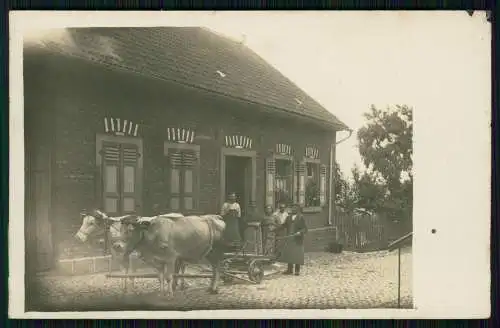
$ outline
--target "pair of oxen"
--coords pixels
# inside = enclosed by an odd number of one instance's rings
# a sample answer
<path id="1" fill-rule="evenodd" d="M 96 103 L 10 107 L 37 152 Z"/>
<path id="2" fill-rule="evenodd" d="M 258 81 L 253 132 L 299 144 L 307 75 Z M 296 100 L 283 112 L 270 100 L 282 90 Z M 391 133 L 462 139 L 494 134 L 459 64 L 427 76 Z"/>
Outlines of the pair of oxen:
<path id="1" fill-rule="evenodd" d="M 152 217 L 140 217 L 133 215 L 118 217 L 109 217 L 98 209 L 90 213 L 82 213 L 83 219 L 82 225 L 74 237 L 81 242 L 85 242 L 103 233 L 109 233 L 108 237 L 112 245 L 112 254 L 119 259 L 127 273 L 130 265 L 130 254 L 134 251 L 138 253 L 142 260 L 158 270 L 161 287 L 168 297 L 172 294 L 178 280 L 173 278 L 175 273 L 184 273 L 186 263 L 199 263 L 204 260 L 208 260 L 212 269 L 211 285 L 208 292 L 217 293 L 220 274 L 220 263 L 223 258 L 224 248 L 222 240 L 225 227 L 225 223 L 220 215 L 184 216 L 178 213 L 164 214 Z M 185 279 L 179 279 L 183 286 Z"/>

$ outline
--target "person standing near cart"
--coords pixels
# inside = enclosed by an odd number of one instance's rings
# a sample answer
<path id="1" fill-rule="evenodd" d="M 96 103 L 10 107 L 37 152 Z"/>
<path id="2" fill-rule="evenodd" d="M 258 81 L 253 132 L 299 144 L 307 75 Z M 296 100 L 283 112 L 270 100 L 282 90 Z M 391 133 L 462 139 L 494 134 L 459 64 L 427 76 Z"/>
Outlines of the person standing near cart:
<path id="1" fill-rule="evenodd" d="M 274 253 L 274 248 L 275 239 L 274 228 L 276 224 L 276 217 L 274 216 L 273 209 L 271 205 L 266 205 L 264 211 L 264 215 L 261 223 L 262 237 L 262 246 L 264 255 L 269 255 Z"/>
<path id="2" fill-rule="evenodd" d="M 304 265 L 304 237 L 308 230 L 306 223 L 301 212 L 300 205 L 295 204 L 291 207 L 290 212 L 283 225 L 279 226 L 278 230 L 286 230 L 286 235 L 283 239 L 283 246 L 278 255 L 278 261 L 289 264 L 284 274 L 294 274 L 299 276 L 301 265 Z"/>
<path id="3" fill-rule="evenodd" d="M 286 204 L 280 203 L 277 211 L 273 214 L 274 218 L 274 225 L 273 229 L 275 237 L 274 244 L 274 253 L 277 257 L 283 248 L 284 240 L 280 239 L 285 235 L 284 229 L 277 229 L 284 224 L 289 214 L 288 213 Z"/>

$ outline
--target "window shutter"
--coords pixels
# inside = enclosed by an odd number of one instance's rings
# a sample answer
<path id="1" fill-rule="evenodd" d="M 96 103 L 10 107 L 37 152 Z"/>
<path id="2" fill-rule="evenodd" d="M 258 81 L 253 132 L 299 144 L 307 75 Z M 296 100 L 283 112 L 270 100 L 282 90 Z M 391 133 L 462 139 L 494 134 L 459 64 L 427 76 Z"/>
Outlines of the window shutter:
<path id="1" fill-rule="evenodd" d="M 197 185 L 197 171 L 196 169 L 198 160 L 197 155 L 194 151 L 182 151 L 182 157 L 183 171 L 182 180 L 183 204 L 180 206 L 186 211 L 194 210 L 197 206 L 197 199 L 196 195 Z"/>
<path id="2" fill-rule="evenodd" d="M 178 151 L 174 151 L 176 152 L 172 152 L 169 157 L 171 168 L 180 168 L 182 165 L 183 160 L 182 159 L 182 153 Z"/>
<path id="3" fill-rule="evenodd" d="M 123 154 L 124 162 L 125 164 L 129 163 L 130 164 L 137 165 L 138 159 L 140 155 L 138 151 L 138 147 L 135 145 L 129 144 L 125 144 L 127 145 L 123 145 Z"/>
<path id="4" fill-rule="evenodd" d="M 123 185 L 122 183 L 123 200 L 122 209 L 124 214 L 135 213 L 138 206 L 138 197 L 137 197 L 139 189 L 137 185 L 138 165 L 138 160 L 140 155 L 137 146 L 132 144 L 123 144 L 123 168 L 122 166 L 123 173 Z"/>
<path id="5" fill-rule="evenodd" d="M 120 187 L 120 177 L 119 173 L 120 163 L 120 148 L 119 144 L 113 143 L 104 143 L 102 150 L 103 161 L 102 162 L 102 171 L 103 177 L 102 181 L 103 185 L 103 206 L 104 211 L 112 215 L 117 215 L 120 211 L 119 207 L 120 193 L 119 189 Z"/>
<path id="6" fill-rule="evenodd" d="M 326 165 L 322 164 L 320 167 L 320 191 L 319 189 L 320 206 L 323 207 L 326 205 L 326 179 L 327 169 Z"/>
<path id="7" fill-rule="evenodd" d="M 305 184 L 306 166 L 305 162 L 301 161 L 303 162 L 298 163 L 297 167 L 298 185 L 298 203 L 302 206 L 306 205 L 305 204 Z"/>
<path id="8" fill-rule="evenodd" d="M 197 152 L 189 150 L 172 149 L 169 155 L 169 163 L 170 165 L 168 170 L 169 192 L 169 208 L 173 211 L 189 211 L 197 208 L 198 164 L 198 156 Z"/>
<path id="9" fill-rule="evenodd" d="M 120 153 L 119 144 L 106 143 L 103 145 L 104 159 L 106 161 L 111 161 L 118 162 L 120 158 Z"/>
<path id="10" fill-rule="evenodd" d="M 274 159 L 270 158 L 271 159 L 266 159 L 266 200 L 265 202 L 266 206 L 273 206 L 274 208 L 274 193 L 275 189 L 274 187 L 275 181 L 276 163 Z"/>
<path id="11" fill-rule="evenodd" d="M 168 191 L 169 199 L 168 204 L 168 208 L 173 211 L 179 211 L 181 206 L 180 202 L 181 192 L 181 177 L 182 157 L 182 153 L 179 151 L 172 151 L 168 157 L 169 161 L 168 176 L 168 184 L 169 186 Z"/>

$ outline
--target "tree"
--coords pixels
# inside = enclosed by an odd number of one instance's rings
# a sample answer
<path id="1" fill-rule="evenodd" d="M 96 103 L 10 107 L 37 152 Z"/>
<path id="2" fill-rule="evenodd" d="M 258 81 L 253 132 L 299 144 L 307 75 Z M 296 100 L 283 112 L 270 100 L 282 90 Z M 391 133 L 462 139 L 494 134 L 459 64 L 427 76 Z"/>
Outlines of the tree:
<path id="1" fill-rule="evenodd" d="M 387 192 L 387 186 L 380 182 L 372 172 L 367 171 L 361 172 L 357 166 L 352 169 L 353 183 L 353 189 L 356 194 L 356 207 L 364 209 L 373 212 L 379 212 L 384 205 L 385 200 L 385 196 Z"/>
<path id="2" fill-rule="evenodd" d="M 357 195 L 353 184 L 343 175 L 337 162 L 335 164 L 334 178 L 335 184 L 335 206 L 339 207 L 348 212 L 354 211 L 357 201 Z"/>
<path id="3" fill-rule="evenodd" d="M 360 155 L 367 170 L 355 180 L 358 185 L 360 198 L 370 207 L 381 209 L 390 217 L 401 218 L 411 218 L 412 208 L 413 175 L 412 170 L 413 166 L 412 135 L 413 124 L 412 119 L 412 108 L 405 105 L 398 105 L 393 108 L 387 108 L 387 110 L 381 110 L 372 105 L 369 112 L 363 115 L 367 121 L 366 125 L 359 130 L 357 134 Z"/>

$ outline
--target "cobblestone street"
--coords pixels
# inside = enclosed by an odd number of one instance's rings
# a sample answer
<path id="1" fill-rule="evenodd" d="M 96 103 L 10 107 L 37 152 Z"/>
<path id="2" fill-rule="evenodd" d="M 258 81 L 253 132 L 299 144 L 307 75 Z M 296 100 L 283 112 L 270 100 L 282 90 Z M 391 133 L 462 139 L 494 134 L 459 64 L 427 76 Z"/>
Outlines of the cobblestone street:
<path id="1" fill-rule="evenodd" d="M 213 295 L 207 293 L 208 279 L 190 280 L 189 289 L 176 291 L 172 299 L 158 296 L 159 282 L 154 279 L 137 279 L 133 289 L 124 295 L 121 288 L 121 279 L 106 279 L 103 274 L 73 277 L 40 276 L 37 281 L 39 293 L 38 299 L 31 310 L 50 311 L 68 311 L 143 310 L 203 310 L 207 309 L 304 308 L 324 309 L 329 308 L 366 308 L 397 307 L 398 283 L 397 270 L 397 251 L 390 253 L 383 251 L 367 253 L 355 253 L 345 252 L 341 254 L 319 253 L 306 253 L 306 263 L 300 276 L 272 275 L 258 285 L 242 283 L 221 284 L 219 294 Z M 401 259 L 401 307 L 412 308 L 412 265 L 411 248 L 402 250 Z"/>

